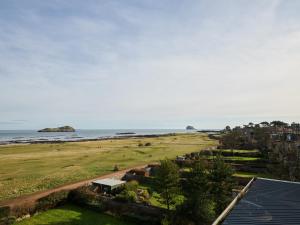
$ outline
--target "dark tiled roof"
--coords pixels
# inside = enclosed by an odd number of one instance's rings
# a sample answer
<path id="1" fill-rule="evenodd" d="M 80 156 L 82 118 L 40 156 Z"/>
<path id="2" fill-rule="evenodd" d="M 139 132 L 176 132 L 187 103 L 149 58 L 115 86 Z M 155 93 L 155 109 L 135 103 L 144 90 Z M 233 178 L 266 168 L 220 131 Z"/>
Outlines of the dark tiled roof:
<path id="1" fill-rule="evenodd" d="M 300 225 L 300 183 L 265 179 L 259 178 L 253 183 L 248 192 L 233 209 L 226 218 L 222 224 L 225 225 Z"/>

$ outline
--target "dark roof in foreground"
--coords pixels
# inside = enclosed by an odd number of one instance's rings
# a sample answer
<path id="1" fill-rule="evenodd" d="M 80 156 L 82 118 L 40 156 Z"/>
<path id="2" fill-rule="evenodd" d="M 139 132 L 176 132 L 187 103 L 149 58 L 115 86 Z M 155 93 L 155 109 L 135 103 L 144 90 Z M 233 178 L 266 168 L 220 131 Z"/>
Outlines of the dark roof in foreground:
<path id="1" fill-rule="evenodd" d="M 245 195 L 233 209 L 226 218 L 222 224 L 223 225 L 300 225 L 300 183 L 266 179 L 259 178 L 253 182 L 253 183 L 249 190 Z"/>

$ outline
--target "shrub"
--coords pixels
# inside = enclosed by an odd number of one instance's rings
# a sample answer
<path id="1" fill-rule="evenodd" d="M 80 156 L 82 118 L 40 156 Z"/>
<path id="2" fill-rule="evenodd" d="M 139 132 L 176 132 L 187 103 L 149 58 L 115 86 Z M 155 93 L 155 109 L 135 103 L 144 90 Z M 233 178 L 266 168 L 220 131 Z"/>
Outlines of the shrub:
<path id="1" fill-rule="evenodd" d="M 73 203 L 86 207 L 90 208 L 94 210 L 101 211 L 105 211 L 106 209 L 106 205 L 103 198 L 99 196 L 95 193 L 90 190 L 89 187 L 88 187 L 84 186 L 86 187 L 81 187 L 71 191 L 69 195 L 69 196 L 68 200 Z"/>
<path id="2" fill-rule="evenodd" d="M 62 190 L 64 191 L 55 192 L 47 196 L 40 198 L 37 203 L 36 208 L 39 211 L 43 211 L 48 209 L 53 208 L 62 204 L 66 202 L 68 198 L 70 191 Z"/>
<path id="3" fill-rule="evenodd" d="M 143 147 L 143 145 L 144 144 L 140 143 L 139 142 L 138 147 Z"/>
<path id="4" fill-rule="evenodd" d="M 115 165 L 113 171 L 117 172 L 118 170 L 119 172 L 119 168 L 118 165 Z"/>
<path id="5" fill-rule="evenodd" d="M 139 184 L 137 181 L 133 180 L 134 181 L 127 182 L 124 187 L 126 188 L 124 189 L 128 191 L 132 191 L 136 192 Z"/>
<path id="6" fill-rule="evenodd" d="M 141 195 L 143 198 L 148 199 L 150 198 L 150 194 L 149 194 L 148 190 L 142 190 Z"/>
<path id="7" fill-rule="evenodd" d="M 115 199 L 120 201 L 127 202 L 136 202 L 137 200 L 137 196 L 136 192 L 127 190 L 126 189 L 124 190 L 119 194 L 117 195 Z"/>
<path id="8" fill-rule="evenodd" d="M 8 207 L 0 207 L 0 219 L 6 217 L 8 217 L 10 212 L 10 208 Z"/>
<path id="9" fill-rule="evenodd" d="M 7 217 L 0 219 L 0 225 L 10 225 L 15 223 L 16 219 L 15 217 L 10 216 L 8 217 Z"/>
<path id="10" fill-rule="evenodd" d="M 149 142 L 148 142 L 144 145 L 147 147 L 148 146 L 150 146 L 153 145 Z"/>

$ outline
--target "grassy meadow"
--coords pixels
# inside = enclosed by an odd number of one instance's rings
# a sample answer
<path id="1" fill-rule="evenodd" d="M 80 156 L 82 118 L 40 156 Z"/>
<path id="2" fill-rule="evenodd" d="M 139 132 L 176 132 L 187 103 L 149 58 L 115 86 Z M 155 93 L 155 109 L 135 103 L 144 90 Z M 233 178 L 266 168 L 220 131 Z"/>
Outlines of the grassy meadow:
<path id="1" fill-rule="evenodd" d="M 53 144 L 27 144 L 0 146 L 0 200 L 12 198 L 31 193 L 56 187 L 60 185 L 90 178 L 112 172 L 114 165 L 118 165 L 119 169 L 123 169 L 134 166 L 157 161 L 166 157 L 171 158 L 187 153 L 200 150 L 208 147 L 216 145 L 216 141 L 208 138 L 207 135 L 199 133 L 193 133 L 189 134 L 178 134 L 174 136 L 166 136 L 151 138 L 135 138 L 81 142 L 51 143 Z M 138 146 L 147 143 L 151 143 L 151 146 Z"/>
<path id="2" fill-rule="evenodd" d="M 135 225 L 132 223 L 125 222 L 120 219 L 107 215 L 99 213 L 82 208 L 72 205 L 67 205 L 56 209 L 52 209 L 34 216 L 31 218 L 23 220 L 14 224 L 15 225 Z"/>

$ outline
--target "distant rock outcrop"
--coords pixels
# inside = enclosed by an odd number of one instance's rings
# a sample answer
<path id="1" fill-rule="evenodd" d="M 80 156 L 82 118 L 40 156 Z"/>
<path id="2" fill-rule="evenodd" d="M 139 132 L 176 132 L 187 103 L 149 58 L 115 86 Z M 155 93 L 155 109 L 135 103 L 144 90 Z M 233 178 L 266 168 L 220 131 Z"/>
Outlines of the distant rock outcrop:
<path id="1" fill-rule="evenodd" d="M 37 131 L 40 132 L 75 132 L 75 129 L 73 127 L 69 126 L 62 126 L 64 127 L 52 128 L 47 128 Z"/>
<path id="2" fill-rule="evenodd" d="M 193 126 L 189 125 L 186 127 L 186 130 L 196 130 Z"/>

